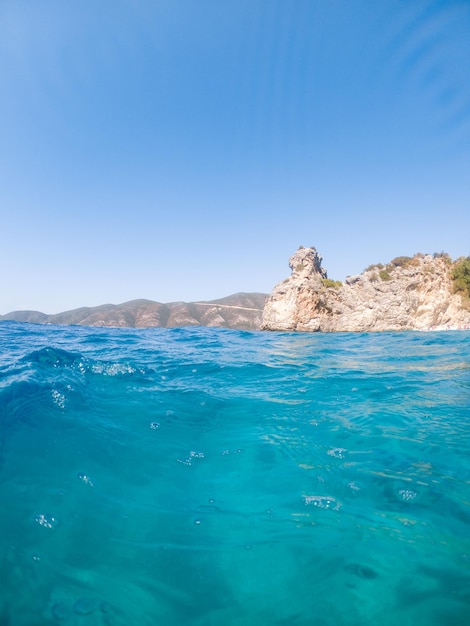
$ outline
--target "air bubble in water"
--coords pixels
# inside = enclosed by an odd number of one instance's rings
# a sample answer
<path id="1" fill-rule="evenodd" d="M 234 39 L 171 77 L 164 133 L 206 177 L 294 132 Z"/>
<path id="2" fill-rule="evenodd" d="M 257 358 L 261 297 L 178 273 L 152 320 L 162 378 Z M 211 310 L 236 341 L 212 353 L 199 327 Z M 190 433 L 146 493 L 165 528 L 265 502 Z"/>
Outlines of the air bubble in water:
<path id="1" fill-rule="evenodd" d="M 356 492 L 361 490 L 361 486 L 360 488 L 354 481 L 352 481 L 348 483 L 348 487 L 353 491 Z"/>
<path id="2" fill-rule="evenodd" d="M 202 452 L 190 451 L 190 458 L 204 458 L 204 453 Z"/>
<path id="3" fill-rule="evenodd" d="M 327 454 L 336 458 L 338 458 L 342 459 L 347 451 L 346 449 L 342 448 L 334 448 L 329 450 L 328 450 Z"/>
<path id="4" fill-rule="evenodd" d="M 178 462 L 182 464 L 187 466 L 191 466 L 192 465 L 190 457 L 185 459 L 177 459 Z"/>
<path id="5" fill-rule="evenodd" d="M 51 394 L 52 396 L 53 401 L 55 405 L 62 409 L 65 408 L 66 400 L 66 399 L 65 395 L 56 390 L 52 390 Z"/>
<path id="6" fill-rule="evenodd" d="M 90 477 L 87 475 L 83 473 L 79 473 L 77 476 L 79 480 L 80 480 L 90 487 L 93 487 L 93 483 Z"/>
<path id="7" fill-rule="evenodd" d="M 397 492 L 399 499 L 400 499 L 405 502 L 410 502 L 414 501 L 418 494 L 414 491 L 409 489 L 399 489 Z"/>
<path id="8" fill-rule="evenodd" d="M 185 459 L 177 459 L 177 461 L 183 464 L 188 466 L 192 465 L 192 461 L 195 459 L 202 459 L 205 457 L 204 452 L 200 451 L 190 451 L 189 456 Z"/>
<path id="9" fill-rule="evenodd" d="M 36 522 L 40 525 L 46 528 L 52 529 L 53 528 L 57 525 L 57 520 L 54 516 L 50 515 L 39 514 L 35 516 L 35 522 Z"/>
<path id="10" fill-rule="evenodd" d="M 341 503 L 336 500 L 332 497 L 328 496 L 312 495 L 305 495 L 304 500 L 306 505 L 312 505 L 320 509 L 328 509 L 338 511 L 341 507 Z"/>

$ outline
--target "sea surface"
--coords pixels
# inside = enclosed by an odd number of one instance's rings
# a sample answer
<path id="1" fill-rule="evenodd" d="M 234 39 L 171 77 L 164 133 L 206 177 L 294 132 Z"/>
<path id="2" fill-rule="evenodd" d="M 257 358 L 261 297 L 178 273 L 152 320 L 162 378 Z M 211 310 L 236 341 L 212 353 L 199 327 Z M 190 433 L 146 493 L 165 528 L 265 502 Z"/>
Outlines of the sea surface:
<path id="1" fill-rule="evenodd" d="M 171 626 L 175 625 L 242 626 L 468 626 L 470 622 L 470 332 L 334 334 L 253 333 L 204 328 L 134 330 L 47 326 L 6 322 L 0 324 L 0 620 L 1 626 Z"/>

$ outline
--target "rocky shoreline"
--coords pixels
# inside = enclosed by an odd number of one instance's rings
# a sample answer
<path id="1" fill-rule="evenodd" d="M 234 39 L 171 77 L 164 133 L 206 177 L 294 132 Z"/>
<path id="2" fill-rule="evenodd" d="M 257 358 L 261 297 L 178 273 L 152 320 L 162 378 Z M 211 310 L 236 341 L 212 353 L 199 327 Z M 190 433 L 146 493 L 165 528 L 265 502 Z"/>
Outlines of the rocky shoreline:
<path id="1" fill-rule="evenodd" d="M 398 257 L 385 266 L 381 264 L 370 266 L 360 275 L 348 277 L 344 283 L 328 279 L 326 270 L 322 266 L 322 258 L 315 248 L 300 247 L 289 260 L 291 276 L 276 285 L 265 304 L 261 328 L 265 330 L 340 332 L 361 332 L 415 330 L 449 330 L 470 329 L 470 312 L 462 296 L 455 292 L 452 276 L 455 263 L 445 254 L 438 255 L 418 254 L 413 257 Z"/>

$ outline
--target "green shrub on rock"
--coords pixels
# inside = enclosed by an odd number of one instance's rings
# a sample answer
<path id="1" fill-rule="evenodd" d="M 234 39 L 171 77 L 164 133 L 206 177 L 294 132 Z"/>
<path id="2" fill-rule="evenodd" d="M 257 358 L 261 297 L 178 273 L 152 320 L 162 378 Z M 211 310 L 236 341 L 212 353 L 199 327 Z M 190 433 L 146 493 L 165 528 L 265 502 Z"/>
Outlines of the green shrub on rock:
<path id="1" fill-rule="evenodd" d="M 400 256 L 395 258 L 389 263 L 393 266 L 398 267 L 406 267 L 412 260 L 412 258 L 408 256 Z"/>
<path id="2" fill-rule="evenodd" d="M 466 297 L 470 299 L 470 257 L 462 257 L 456 261 L 453 269 L 452 276 L 454 287 L 455 293 L 460 293 Z"/>
<path id="3" fill-rule="evenodd" d="M 384 281 L 388 281 L 392 280 L 392 278 L 388 270 L 387 269 L 383 269 L 379 271 L 379 275 L 382 280 Z"/>
<path id="4" fill-rule="evenodd" d="M 342 282 L 340 281 L 335 281 L 327 278 L 323 278 L 322 280 L 322 284 L 326 287 L 330 287 L 336 289 L 340 288 L 342 286 Z"/>

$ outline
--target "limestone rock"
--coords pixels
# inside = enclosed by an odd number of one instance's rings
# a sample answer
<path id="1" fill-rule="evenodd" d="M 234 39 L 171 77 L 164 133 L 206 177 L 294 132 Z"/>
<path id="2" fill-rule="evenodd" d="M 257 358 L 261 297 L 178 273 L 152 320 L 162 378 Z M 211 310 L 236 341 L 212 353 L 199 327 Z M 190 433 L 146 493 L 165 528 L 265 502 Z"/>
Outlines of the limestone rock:
<path id="1" fill-rule="evenodd" d="M 291 276 L 275 286 L 265 305 L 261 326 L 263 330 L 347 332 L 446 329 L 470 328 L 470 311 L 464 307 L 461 296 L 453 292 L 452 275 L 452 261 L 445 255 L 437 256 L 417 254 L 413 258 L 399 257 L 386 266 L 372 266 L 358 276 L 350 277 L 342 284 L 327 280 L 326 270 L 320 266 L 322 259 L 315 248 L 299 248 L 288 262 L 292 272 Z"/>

